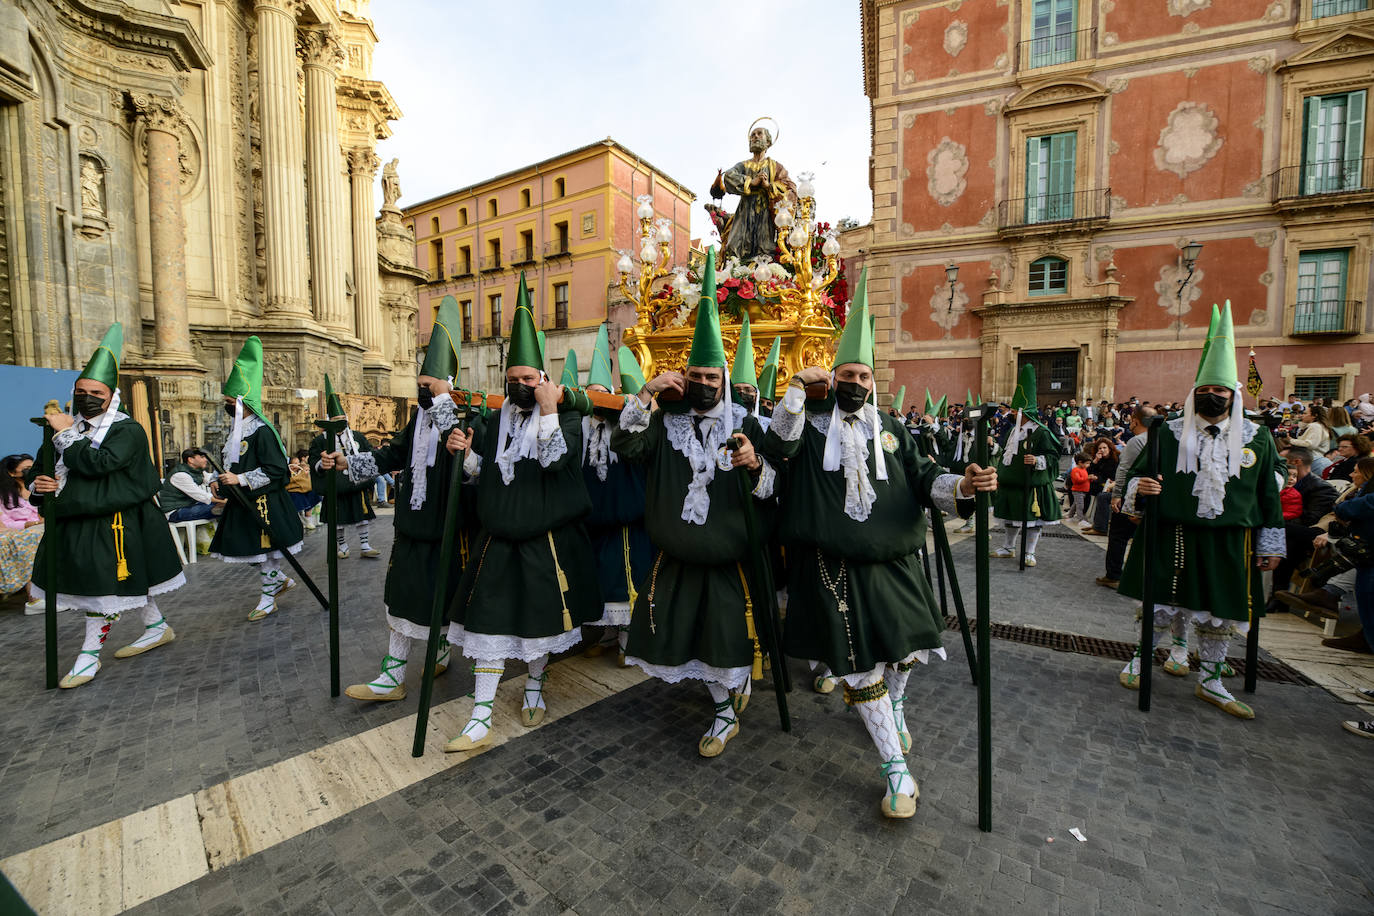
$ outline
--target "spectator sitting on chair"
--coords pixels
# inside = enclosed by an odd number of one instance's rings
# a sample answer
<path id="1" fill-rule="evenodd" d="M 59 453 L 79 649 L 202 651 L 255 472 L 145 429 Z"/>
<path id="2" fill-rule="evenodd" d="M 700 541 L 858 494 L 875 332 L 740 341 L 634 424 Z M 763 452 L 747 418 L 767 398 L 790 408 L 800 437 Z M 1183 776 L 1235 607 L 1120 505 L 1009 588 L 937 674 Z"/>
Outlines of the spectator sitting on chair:
<path id="1" fill-rule="evenodd" d="M 1367 436 L 1356 434 L 1340 434 L 1336 451 L 1340 457 L 1321 474 L 1325 480 L 1351 480 L 1355 468 L 1360 459 L 1374 454 L 1374 445 Z"/>
<path id="2" fill-rule="evenodd" d="M 1312 552 L 1313 539 L 1323 531 L 1315 525 L 1331 510 L 1337 498 L 1336 489 L 1311 472 L 1313 454 L 1309 449 L 1294 445 L 1284 453 L 1289 466 L 1296 474 L 1295 488 L 1302 496 L 1303 509 L 1298 518 L 1285 521 L 1287 556 L 1273 572 L 1273 593 L 1288 589 L 1293 571 L 1305 565 Z M 1271 604 L 1276 610 L 1278 601 L 1271 596 Z"/>
<path id="3" fill-rule="evenodd" d="M 212 495 L 205 477 L 205 471 L 209 464 L 208 457 L 203 450 L 194 447 L 183 450 L 178 464 L 173 467 L 165 479 L 157 497 L 159 506 L 170 523 L 194 520 L 208 520 L 221 513 L 226 500 Z"/>
<path id="4" fill-rule="evenodd" d="M 1288 591 L 1276 592 L 1275 597 L 1288 606 L 1329 619 L 1338 619 L 1341 599 L 1346 595 L 1355 591 L 1357 570 L 1352 568 L 1332 576 L 1324 582 L 1310 581 L 1307 589 L 1299 593 Z M 1369 480 L 1374 479 L 1374 457 L 1360 458 L 1352 477 L 1352 486 L 1337 499 L 1336 506 L 1359 496 Z M 1329 524 L 1336 519 L 1335 508 L 1315 524 L 1322 531 L 1313 541 L 1314 554 L 1313 565 L 1317 564 L 1317 552 L 1327 546 L 1329 541 Z M 1350 648 L 1362 652 L 1365 646 L 1361 632 L 1353 636 L 1323 640 L 1323 645 L 1338 648 Z"/>

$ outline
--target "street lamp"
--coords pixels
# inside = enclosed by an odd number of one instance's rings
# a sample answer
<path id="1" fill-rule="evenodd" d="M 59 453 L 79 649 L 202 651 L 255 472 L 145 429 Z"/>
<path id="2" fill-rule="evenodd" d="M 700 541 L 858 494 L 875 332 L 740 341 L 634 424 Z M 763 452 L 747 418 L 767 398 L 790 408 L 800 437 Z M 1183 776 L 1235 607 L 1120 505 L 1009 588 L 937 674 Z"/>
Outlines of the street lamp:
<path id="1" fill-rule="evenodd" d="M 676 274 L 666 304 L 676 304 L 681 301 L 681 292 L 686 284 L 686 271 L 674 271 L 669 268 L 671 258 L 670 249 L 673 239 L 673 227 L 670 219 L 662 218 L 656 219 L 652 195 L 641 195 L 637 200 L 636 215 L 640 224 L 639 255 L 637 261 L 630 251 L 622 251 L 616 265 L 622 292 L 635 305 L 640 324 L 651 324 L 654 311 L 652 284 L 672 273 Z"/>
<path id="2" fill-rule="evenodd" d="M 955 294 L 955 284 L 959 270 L 959 266 L 951 262 L 946 266 L 945 271 L 947 282 L 949 286 L 949 297 L 948 312 L 952 314 L 952 310 Z"/>
<path id="3" fill-rule="evenodd" d="M 1179 285 L 1177 295 L 1181 307 L 1183 290 L 1194 274 L 1196 263 L 1203 247 L 1202 243 L 1191 241 L 1182 248 L 1183 265 L 1188 272 Z"/>

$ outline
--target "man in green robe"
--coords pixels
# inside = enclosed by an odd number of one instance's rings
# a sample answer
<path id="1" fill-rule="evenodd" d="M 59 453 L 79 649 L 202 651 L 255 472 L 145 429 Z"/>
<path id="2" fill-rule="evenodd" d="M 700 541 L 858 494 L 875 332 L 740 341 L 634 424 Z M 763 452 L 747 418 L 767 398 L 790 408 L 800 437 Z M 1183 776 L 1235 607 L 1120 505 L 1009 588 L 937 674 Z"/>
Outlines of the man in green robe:
<path id="1" fill-rule="evenodd" d="M 338 452 L 321 456 L 321 471 L 344 470 L 352 483 L 370 480 L 383 473 L 395 475 L 395 536 L 384 587 L 385 614 L 390 638 L 378 677 L 371 682 L 350 685 L 345 695 L 364 702 L 401 700 L 406 697 L 405 678 L 412 640 L 427 641 L 439 567 L 444 561 L 454 565 L 448 578 L 445 608 L 457 592 L 461 573 L 471 559 L 475 494 L 471 488 L 448 489 L 455 459 L 445 446 L 442 435 L 458 426 L 457 410 L 450 395 L 452 379 L 458 375 L 462 319 L 455 298 L 446 295 L 438 309 L 418 379 L 418 406 L 405 428 L 386 445 L 348 455 Z M 444 524 L 450 499 L 459 499 L 457 558 L 441 556 Z M 435 675 L 446 672 L 451 652 L 446 630 L 436 663 Z"/>
<path id="2" fill-rule="evenodd" d="M 1043 526 L 1057 522 L 1061 517 L 1059 500 L 1052 483 L 1058 475 L 1059 445 L 1055 436 L 1041 423 L 1035 406 L 1036 378 L 1034 365 L 1026 364 L 1022 368 L 1010 407 L 1017 412 L 1001 454 L 998 470 L 999 487 L 993 505 L 994 518 L 1003 522 L 1005 533 L 1004 545 L 991 553 L 992 558 L 1011 558 L 1019 555 L 1018 541 L 1022 528 L 1026 528 L 1025 566 L 1036 566 L 1035 554 Z"/>
<path id="3" fill-rule="evenodd" d="M 747 573 L 746 499 L 765 500 L 773 496 L 774 468 L 755 454 L 753 442 L 762 441 L 763 431 L 756 419 L 730 400 L 729 370 L 719 331 L 713 250 L 708 252 L 692 345 L 685 373 L 663 372 L 647 383 L 636 397 L 628 397 L 611 445 L 624 461 L 644 464 L 647 471 L 645 523 L 651 540 L 659 549 L 634 607 L 626 650 L 628 662 L 671 684 L 688 679 L 704 680 L 715 706 L 713 723 L 697 744 L 701 757 L 717 757 L 735 734 L 752 675 L 761 677 L 761 652 L 755 615 L 766 613 L 762 587 Z M 752 497 L 743 496 L 739 475 L 748 475 Z M 651 412 L 652 396 L 660 395 L 659 410 Z"/>
<path id="4" fill-rule="evenodd" d="M 886 817 L 903 818 L 913 815 L 919 791 L 903 757 L 912 744 L 905 722 L 903 702 L 908 676 L 915 662 L 927 662 L 932 652 L 943 658 L 942 635 L 946 626 L 916 553 L 926 541 L 926 510 L 969 513 L 977 490 L 996 491 L 996 472 L 971 463 L 962 476 L 948 473 L 920 453 L 899 419 L 877 410 L 873 339 L 867 316 L 866 275 L 862 275 L 831 371 L 811 366 L 796 373 L 775 414 L 762 451 L 777 463 L 787 462 L 781 494 L 781 538 L 789 554 L 788 613 L 783 644 L 789 656 L 822 661 L 845 685 L 845 700 L 858 711 L 881 757 L 880 770 L 888 783 L 880 807 Z"/>
<path id="5" fill-rule="evenodd" d="M 1232 320 L 1229 300 L 1206 341 L 1194 385 L 1182 416 L 1168 421 L 1157 432 L 1161 474 L 1154 481 L 1146 477 L 1148 455 L 1143 451 L 1131 469 L 1131 476 L 1139 478 L 1138 495 L 1158 495 L 1156 510 L 1159 514 L 1158 545 L 1149 570 L 1137 539 L 1128 557 L 1118 591 L 1140 599 L 1144 576 L 1150 575 L 1156 584 L 1153 647 L 1164 633 L 1191 619 L 1197 634 L 1201 664 L 1195 696 L 1241 719 L 1254 719 L 1252 707 L 1234 698 L 1222 681 L 1230 639 L 1249 632 L 1250 621 L 1263 612 L 1265 601 L 1261 572 L 1275 569 L 1287 550 L 1279 492 L 1287 472 L 1268 431 L 1244 417 L 1236 366 Z M 1118 677 L 1124 687 L 1138 690 L 1142 652 L 1140 647 Z M 1177 648 L 1171 658 L 1175 674 L 1180 668 Z M 1186 665 L 1186 643 L 1182 643 L 1182 665 Z"/>
<path id="6" fill-rule="evenodd" d="M 596 576 L 596 563 L 583 524 L 591 506 L 582 478 L 582 415 L 573 398 L 563 398 L 564 388 L 548 378 L 522 274 L 507 358 L 507 394 L 497 417 L 482 430 L 455 430 L 446 445 L 464 454 L 464 471 L 477 481 L 477 513 L 483 530 L 450 608 L 449 641 L 475 663 L 474 706 L 469 723 L 444 749 L 449 752 L 468 751 L 489 743 L 495 693 L 508 658 L 528 663 L 520 723 L 531 728 L 543 721 L 546 711 L 543 689 L 549 655 L 567 650 L 582 640 L 580 626 L 600 618 L 602 603 Z"/>
<path id="7" fill-rule="evenodd" d="M 260 339 L 251 335 L 245 342 L 222 389 L 225 412 L 234 420 L 222 454 L 225 472 L 215 482 L 216 492 L 229 497 L 210 547 L 210 554 L 232 564 L 254 564 L 259 569 L 261 595 L 247 619 L 261 621 L 277 609 L 277 597 L 296 584 L 282 569 L 282 549 L 296 555 L 302 548 L 303 532 L 301 520 L 285 488 L 290 475 L 287 455 L 276 430 L 262 417 L 262 348 Z M 237 486 L 253 509 L 247 509 L 226 490 Z M 271 534 L 264 532 L 250 512 L 266 523 Z"/>
<path id="8" fill-rule="evenodd" d="M 338 514 L 335 549 L 340 560 L 349 556 L 349 529 L 357 529 L 361 556 L 367 558 L 379 558 L 381 553 L 370 545 L 370 522 L 376 518 L 370 502 L 373 485 L 374 478 L 356 478 L 352 476 L 336 483 Z M 322 432 L 311 441 L 308 457 L 313 491 L 323 495 L 327 490 L 327 477 L 321 463 L 322 456 L 331 449 L 330 434 Z M 364 436 L 347 427 L 338 434 L 337 449 L 345 458 L 373 451 L 372 446 Z M 327 374 L 324 377 L 327 419 L 348 421 L 346 414 Z M 328 523 L 331 509 L 327 499 L 322 505 L 322 521 Z"/>
<path id="9" fill-rule="evenodd" d="M 60 552 L 58 606 L 86 612 L 86 635 L 73 667 L 58 685 L 70 689 L 91 681 L 100 668 L 100 653 L 109 631 L 124 611 L 139 608 L 145 628 L 143 636 L 114 653 L 117 658 L 131 657 L 174 641 L 175 635 L 156 604 L 155 597 L 185 585 L 181 564 L 167 522 L 153 499 L 161 486 L 143 427 L 122 412 L 117 373 L 123 339 L 121 324 L 111 326 L 74 386 L 72 409 L 76 417 L 56 412 L 45 417 L 54 432 L 51 446 L 44 445 L 34 466 L 43 467 L 55 459 L 55 476 L 33 475 L 32 492 L 55 503 L 56 524 L 47 526 L 35 558 L 35 570 L 43 570 L 48 550 Z M 30 587 L 37 600 L 45 597 L 37 581 Z"/>

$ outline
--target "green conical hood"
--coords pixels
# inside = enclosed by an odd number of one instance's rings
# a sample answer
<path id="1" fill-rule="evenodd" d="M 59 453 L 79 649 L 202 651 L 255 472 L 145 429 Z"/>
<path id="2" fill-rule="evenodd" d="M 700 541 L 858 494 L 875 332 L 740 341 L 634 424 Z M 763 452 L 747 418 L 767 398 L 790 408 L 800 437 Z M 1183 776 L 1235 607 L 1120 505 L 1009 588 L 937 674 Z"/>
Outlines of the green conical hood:
<path id="1" fill-rule="evenodd" d="M 780 337 L 774 337 L 760 377 L 758 387 L 762 397 L 771 400 L 775 400 L 780 357 Z"/>
<path id="2" fill-rule="evenodd" d="M 326 417 L 330 419 L 346 416 L 338 395 L 334 392 L 329 375 L 326 373 L 324 379 L 325 389 Z"/>
<path id="3" fill-rule="evenodd" d="M 643 372 L 634 354 L 628 347 L 622 345 L 618 351 L 618 359 L 622 390 L 625 395 L 636 395 L 645 385 L 645 380 Z"/>
<path id="4" fill-rule="evenodd" d="M 929 388 L 927 386 L 925 394 L 925 401 L 923 409 L 923 415 L 934 416 L 935 414 L 935 405 Z"/>
<path id="5" fill-rule="evenodd" d="M 256 336 L 249 336 L 245 341 L 231 370 L 222 387 L 222 394 L 227 397 L 241 398 L 255 413 L 261 416 L 262 410 L 263 353 L 260 339 Z"/>
<path id="6" fill-rule="evenodd" d="M 892 401 L 892 408 L 901 414 L 904 404 L 906 386 L 902 385 L 898 390 Z"/>
<path id="7" fill-rule="evenodd" d="M 566 356 L 560 380 L 561 385 L 572 387 L 579 387 L 579 368 L 576 354 L 574 349 L 569 349 Z"/>
<path id="8" fill-rule="evenodd" d="M 715 271 L 715 248 L 708 250 L 697 314 L 692 344 L 687 360 L 687 366 L 726 368 L 727 363 L 720 332 Z"/>
<path id="9" fill-rule="evenodd" d="M 946 415 L 948 407 L 947 395 L 942 395 L 940 399 L 935 406 L 935 416 L 942 417 Z"/>
<path id="10" fill-rule="evenodd" d="M 1226 300 L 1215 330 L 1209 333 L 1193 388 L 1209 384 L 1234 390 L 1239 386 L 1234 346 L 1234 334 L 1230 300 Z"/>
<path id="11" fill-rule="evenodd" d="M 871 369 L 875 368 L 874 349 L 874 325 L 870 318 L 866 300 L 866 282 L 867 268 L 865 267 L 861 272 L 847 318 L 832 365 L 832 369 L 847 363 L 857 363 L 865 365 Z"/>
<path id="12" fill-rule="evenodd" d="M 1017 386 L 1010 405 L 1012 409 L 1020 410 L 1027 415 L 1036 412 L 1037 396 L 1037 382 L 1035 370 L 1033 364 L 1027 363 L 1022 368 L 1019 374 Z"/>
<path id="13" fill-rule="evenodd" d="M 110 388 L 112 392 L 118 387 L 119 361 L 122 357 L 123 337 L 122 323 L 116 321 L 105 333 L 100 344 L 96 348 L 78 379 L 86 379 L 98 381 Z"/>
<path id="14" fill-rule="evenodd" d="M 1207 353 L 1212 339 L 1217 332 L 1220 322 L 1220 310 L 1218 305 L 1214 303 L 1208 330 L 1205 338 L 1199 364 L 1199 368 L 1206 361 Z"/>
<path id="15" fill-rule="evenodd" d="M 534 320 L 525 280 L 525 275 L 522 271 L 519 279 L 516 306 L 513 317 L 506 362 L 507 367 L 521 366 L 544 370 L 543 345 Z"/>
<path id="16" fill-rule="evenodd" d="M 457 379 L 459 374 L 462 332 L 462 314 L 456 299 L 448 294 L 442 300 L 436 313 L 423 362 L 418 374 L 440 379 Z"/>
<path id="17" fill-rule="evenodd" d="M 965 407 L 973 406 L 977 406 L 977 403 L 974 399 L 971 389 L 966 389 L 966 398 Z"/>
<path id="18" fill-rule="evenodd" d="M 733 365 L 731 369 L 731 384 L 746 384 L 759 389 L 759 380 L 756 373 L 754 361 L 754 352 L 749 318 L 746 312 L 744 316 Z"/>
<path id="19" fill-rule="evenodd" d="M 613 392 L 616 386 L 612 372 L 609 351 L 608 326 L 603 323 L 599 327 L 592 354 L 588 377 L 587 386 L 598 384 L 603 386 L 609 391 Z"/>

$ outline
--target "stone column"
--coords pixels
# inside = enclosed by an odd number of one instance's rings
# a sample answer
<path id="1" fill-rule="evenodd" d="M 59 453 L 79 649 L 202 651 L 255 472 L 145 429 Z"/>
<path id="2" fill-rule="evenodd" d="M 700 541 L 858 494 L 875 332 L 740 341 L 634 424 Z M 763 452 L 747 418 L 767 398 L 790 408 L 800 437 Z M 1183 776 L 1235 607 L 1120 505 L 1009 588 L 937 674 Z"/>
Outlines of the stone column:
<path id="1" fill-rule="evenodd" d="M 175 99 L 138 93 L 129 96 L 135 117 L 142 127 L 146 151 L 149 203 L 149 226 L 152 273 L 152 293 L 155 327 L 155 349 L 151 360 L 158 366 L 201 369 L 195 359 L 190 339 L 185 252 L 186 241 L 181 192 L 180 132 L 185 129 L 184 114 Z"/>
<path id="2" fill-rule="evenodd" d="M 308 316 L 306 221 L 302 134 L 299 116 L 296 76 L 296 16 L 302 0 L 256 0 L 258 34 L 260 125 L 263 172 L 262 186 L 266 252 L 265 313 L 270 316 Z"/>
<path id="3" fill-rule="evenodd" d="M 358 335 L 367 349 L 365 360 L 369 363 L 385 363 L 384 331 L 379 293 L 377 236 L 375 222 L 374 179 L 381 162 L 371 148 L 357 147 L 349 151 L 351 187 L 351 219 L 353 243 L 353 273 L 355 284 L 356 324 Z"/>
<path id="4" fill-rule="evenodd" d="M 310 259 L 314 315 L 322 325 L 354 335 L 354 319 L 346 308 L 345 272 L 351 266 L 346 263 L 348 232 L 346 192 L 343 181 L 336 94 L 338 73 L 346 58 L 336 35 L 324 28 L 311 28 L 301 34 L 301 57 L 304 67 L 306 98 L 306 131 Z"/>

